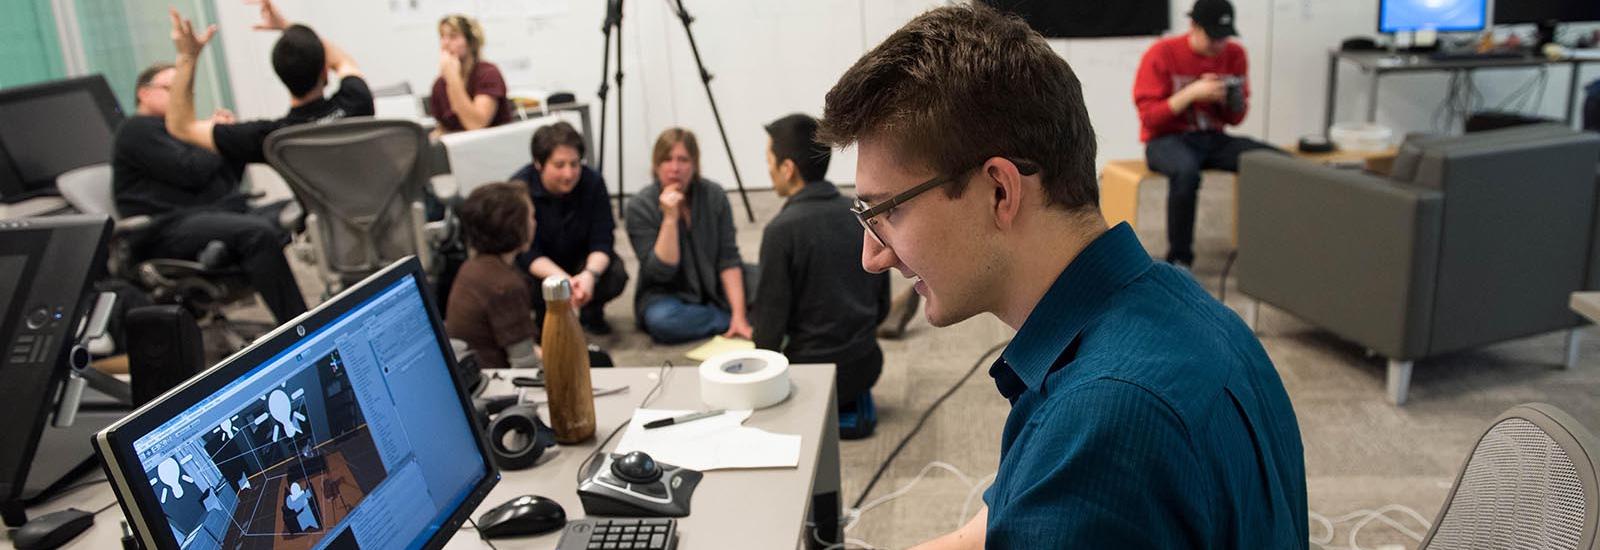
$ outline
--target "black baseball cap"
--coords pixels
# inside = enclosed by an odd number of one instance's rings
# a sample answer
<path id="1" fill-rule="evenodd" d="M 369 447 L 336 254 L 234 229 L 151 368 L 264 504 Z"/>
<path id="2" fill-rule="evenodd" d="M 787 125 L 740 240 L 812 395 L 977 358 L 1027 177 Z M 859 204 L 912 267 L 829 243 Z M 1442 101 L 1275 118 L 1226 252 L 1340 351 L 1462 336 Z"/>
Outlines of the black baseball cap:
<path id="1" fill-rule="evenodd" d="M 1211 39 L 1216 40 L 1239 35 L 1234 25 L 1234 8 L 1228 0 L 1197 0 L 1189 14 L 1192 20 L 1196 22 Z"/>

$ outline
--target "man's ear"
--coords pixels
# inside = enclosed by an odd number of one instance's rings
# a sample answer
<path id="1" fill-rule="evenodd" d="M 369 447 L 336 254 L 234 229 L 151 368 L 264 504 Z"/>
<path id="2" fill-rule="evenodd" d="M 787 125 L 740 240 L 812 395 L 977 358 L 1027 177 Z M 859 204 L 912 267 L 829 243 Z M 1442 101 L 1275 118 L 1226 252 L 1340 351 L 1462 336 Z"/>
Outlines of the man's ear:
<path id="1" fill-rule="evenodd" d="M 984 164 L 983 173 L 986 177 L 980 181 L 990 186 L 993 194 L 993 206 L 996 226 L 1000 229 L 1010 229 L 1016 222 L 1022 208 L 1024 180 L 1014 164 L 1002 158 L 993 157 Z"/>
<path id="2" fill-rule="evenodd" d="M 798 168 L 795 162 L 791 159 L 784 159 L 780 167 L 780 173 L 786 181 L 794 180 L 798 174 Z"/>

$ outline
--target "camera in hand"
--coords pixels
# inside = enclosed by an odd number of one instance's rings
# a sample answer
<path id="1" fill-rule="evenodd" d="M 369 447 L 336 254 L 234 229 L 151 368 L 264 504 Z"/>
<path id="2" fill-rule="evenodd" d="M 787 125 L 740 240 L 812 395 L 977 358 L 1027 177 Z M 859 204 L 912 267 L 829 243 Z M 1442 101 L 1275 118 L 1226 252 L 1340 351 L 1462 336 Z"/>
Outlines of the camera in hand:
<path id="1" fill-rule="evenodd" d="M 1243 78 L 1235 76 L 1224 77 L 1224 82 L 1226 86 L 1226 93 L 1225 104 L 1228 111 L 1236 113 L 1241 112 L 1245 109 L 1244 82 Z"/>

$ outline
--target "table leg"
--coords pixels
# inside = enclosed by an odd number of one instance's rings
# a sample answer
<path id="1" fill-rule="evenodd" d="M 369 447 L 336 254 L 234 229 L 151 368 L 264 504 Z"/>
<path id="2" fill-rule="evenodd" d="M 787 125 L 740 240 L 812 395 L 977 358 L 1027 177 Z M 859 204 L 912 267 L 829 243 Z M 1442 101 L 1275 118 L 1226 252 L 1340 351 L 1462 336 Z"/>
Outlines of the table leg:
<path id="1" fill-rule="evenodd" d="M 1575 118 L 1576 99 L 1580 91 L 1579 71 L 1581 63 L 1576 60 L 1568 62 L 1571 68 L 1570 77 L 1569 94 L 1568 94 L 1564 121 L 1569 126 L 1573 125 Z"/>
<path id="2" fill-rule="evenodd" d="M 840 522 L 842 505 L 840 483 L 841 483 L 836 389 L 830 389 L 830 397 L 827 407 L 827 416 L 824 423 L 819 449 L 820 454 L 815 473 L 809 519 L 815 530 L 806 532 L 806 547 L 813 549 L 826 548 L 837 544 L 844 539 Z"/>
<path id="3" fill-rule="evenodd" d="M 1369 87 L 1369 101 L 1366 121 L 1369 123 L 1375 123 L 1378 103 L 1379 85 L 1381 76 L 1381 72 L 1373 71 L 1371 81 Z"/>
<path id="4" fill-rule="evenodd" d="M 1336 52 L 1329 51 L 1328 57 L 1328 71 L 1327 86 L 1325 92 L 1325 112 L 1323 128 L 1323 136 L 1327 139 L 1334 118 L 1336 105 L 1336 89 L 1338 74 L 1338 56 Z"/>

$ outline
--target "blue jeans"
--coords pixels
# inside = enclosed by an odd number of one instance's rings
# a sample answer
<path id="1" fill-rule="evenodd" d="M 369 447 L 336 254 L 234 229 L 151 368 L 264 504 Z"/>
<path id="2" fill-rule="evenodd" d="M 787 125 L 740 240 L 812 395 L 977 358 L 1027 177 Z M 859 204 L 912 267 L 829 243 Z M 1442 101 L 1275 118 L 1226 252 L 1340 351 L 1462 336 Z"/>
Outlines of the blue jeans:
<path id="1" fill-rule="evenodd" d="M 673 344 L 691 341 L 723 333 L 728 329 L 731 321 L 731 314 L 710 304 L 690 304 L 671 296 L 657 299 L 643 309 L 643 322 L 645 330 L 655 341 L 665 344 Z"/>

